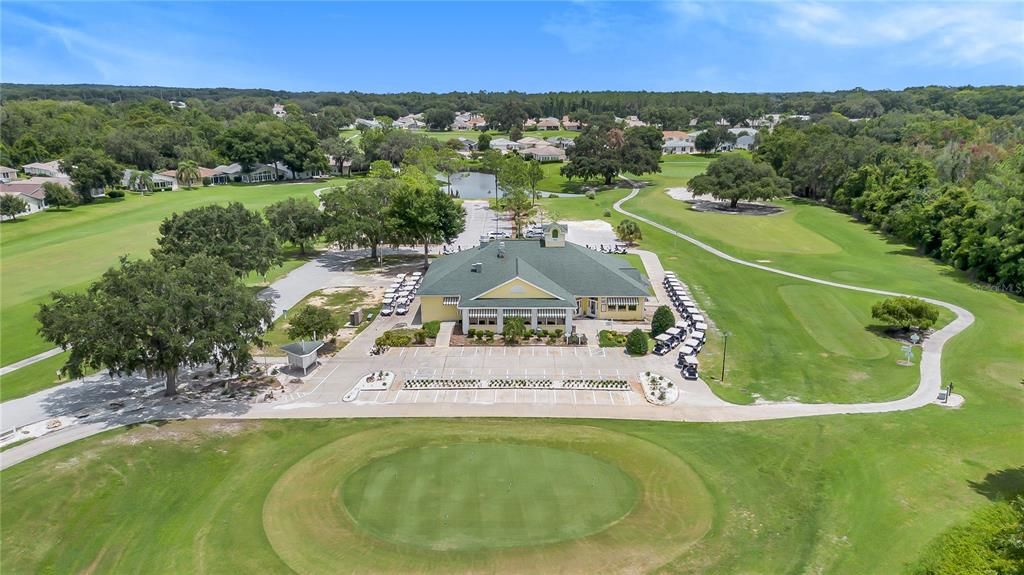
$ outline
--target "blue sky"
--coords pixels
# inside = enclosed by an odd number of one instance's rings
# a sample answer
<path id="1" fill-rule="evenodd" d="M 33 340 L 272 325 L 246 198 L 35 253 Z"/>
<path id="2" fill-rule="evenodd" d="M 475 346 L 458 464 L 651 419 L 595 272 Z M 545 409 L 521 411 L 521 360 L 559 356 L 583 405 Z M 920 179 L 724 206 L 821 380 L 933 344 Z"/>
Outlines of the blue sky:
<path id="1" fill-rule="evenodd" d="M 48 3 L 4 0 L 0 5 L 0 81 L 24 83 L 90 83 L 200 87 L 254 87 L 291 90 L 428 91 L 670 90 L 773 91 L 897 88 L 930 84 L 951 85 L 1024 84 L 1024 3 L 808 2 L 539 2 L 375 3 L 333 2 Z"/>

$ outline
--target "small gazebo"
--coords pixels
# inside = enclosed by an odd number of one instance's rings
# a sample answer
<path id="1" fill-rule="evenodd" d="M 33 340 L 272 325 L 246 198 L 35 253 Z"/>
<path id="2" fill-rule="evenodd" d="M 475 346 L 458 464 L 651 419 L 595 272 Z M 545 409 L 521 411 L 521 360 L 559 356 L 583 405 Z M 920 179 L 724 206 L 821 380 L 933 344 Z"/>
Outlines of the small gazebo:
<path id="1" fill-rule="evenodd" d="M 289 367 L 301 368 L 305 376 L 309 367 L 317 363 L 317 351 L 324 346 L 324 342 L 320 341 L 301 341 L 287 344 L 281 347 L 287 354 Z"/>

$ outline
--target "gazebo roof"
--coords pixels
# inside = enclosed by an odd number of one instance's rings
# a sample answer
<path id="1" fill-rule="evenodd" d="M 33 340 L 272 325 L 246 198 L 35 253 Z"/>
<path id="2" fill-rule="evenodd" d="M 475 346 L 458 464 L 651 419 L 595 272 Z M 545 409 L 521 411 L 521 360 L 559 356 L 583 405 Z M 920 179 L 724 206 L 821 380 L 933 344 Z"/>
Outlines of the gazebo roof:
<path id="1" fill-rule="evenodd" d="M 325 343 L 321 341 L 303 341 L 299 342 L 294 342 L 281 347 L 285 352 L 291 355 L 304 356 L 314 353 L 320 349 Z"/>

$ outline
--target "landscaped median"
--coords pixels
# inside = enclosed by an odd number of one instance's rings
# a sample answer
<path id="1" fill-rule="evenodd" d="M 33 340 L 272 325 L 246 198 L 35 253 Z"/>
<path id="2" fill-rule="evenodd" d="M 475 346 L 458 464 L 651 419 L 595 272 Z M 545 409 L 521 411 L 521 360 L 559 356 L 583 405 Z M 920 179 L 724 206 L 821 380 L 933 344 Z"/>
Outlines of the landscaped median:
<path id="1" fill-rule="evenodd" d="M 478 379 L 470 378 L 409 378 L 402 385 L 403 389 L 410 390 L 504 389 L 536 389 L 569 390 L 619 391 L 630 391 L 630 386 L 627 380 L 619 378 L 581 378 L 558 380 L 543 378 L 525 378 L 518 378 Z"/>

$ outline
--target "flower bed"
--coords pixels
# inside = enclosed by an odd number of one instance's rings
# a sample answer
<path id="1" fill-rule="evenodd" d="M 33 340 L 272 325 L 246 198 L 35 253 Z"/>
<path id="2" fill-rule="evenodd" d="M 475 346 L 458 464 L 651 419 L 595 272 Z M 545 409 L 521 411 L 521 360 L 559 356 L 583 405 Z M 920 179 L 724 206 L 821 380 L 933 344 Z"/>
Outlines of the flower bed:
<path id="1" fill-rule="evenodd" d="M 554 386 L 554 382 L 549 379 L 499 379 L 489 380 L 488 388 L 501 389 L 513 388 L 520 389 L 549 389 Z"/>
<path id="2" fill-rule="evenodd" d="M 679 398 L 679 390 L 675 383 L 661 375 L 650 372 L 645 372 L 640 374 L 640 379 L 644 392 L 645 398 L 651 403 L 655 405 L 668 405 L 674 403 Z"/>
<path id="3" fill-rule="evenodd" d="M 624 391 L 629 389 L 628 381 L 620 379 L 587 379 L 572 379 L 564 380 L 562 387 L 566 389 L 586 389 L 616 391 Z"/>
<path id="4" fill-rule="evenodd" d="M 418 390 L 425 389 L 472 389 L 482 387 L 482 381 L 477 379 L 453 379 L 431 378 L 413 378 L 405 381 L 403 385 L 404 389 Z"/>

